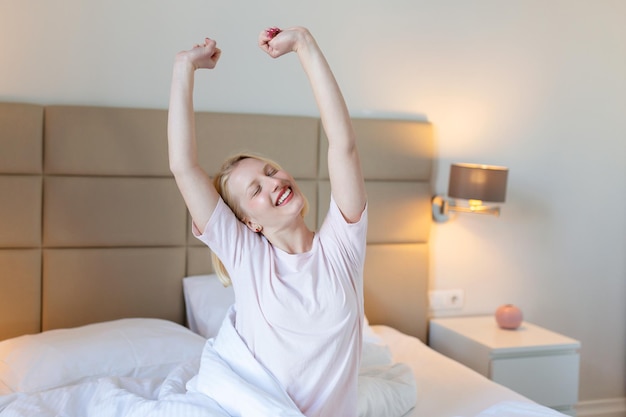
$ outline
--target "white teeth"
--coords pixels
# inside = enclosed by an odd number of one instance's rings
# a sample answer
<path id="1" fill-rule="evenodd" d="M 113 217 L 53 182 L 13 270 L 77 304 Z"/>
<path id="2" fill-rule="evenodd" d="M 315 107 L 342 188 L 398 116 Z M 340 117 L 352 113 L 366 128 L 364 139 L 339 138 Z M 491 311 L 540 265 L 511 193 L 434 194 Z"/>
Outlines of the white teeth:
<path id="1" fill-rule="evenodd" d="M 292 192 L 292 191 L 289 187 L 281 196 L 277 202 L 277 205 L 281 205 Z"/>

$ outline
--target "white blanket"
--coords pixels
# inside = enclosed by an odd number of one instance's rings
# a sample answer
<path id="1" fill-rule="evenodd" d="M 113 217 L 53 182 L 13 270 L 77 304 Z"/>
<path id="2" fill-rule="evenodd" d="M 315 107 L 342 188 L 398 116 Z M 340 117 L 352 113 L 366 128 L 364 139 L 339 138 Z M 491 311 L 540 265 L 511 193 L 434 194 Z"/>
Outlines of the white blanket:
<path id="1" fill-rule="evenodd" d="M 57 388 L 32 394 L 16 393 L 0 397 L 0 417 L 21 416 L 38 416 L 42 417 L 71 416 L 81 417 L 98 416 L 160 417 L 175 416 L 195 417 L 266 416 L 303 416 L 272 375 L 263 368 L 252 356 L 232 325 L 233 315 L 228 315 L 218 337 L 208 340 L 201 357 L 180 365 L 165 378 L 150 379 L 109 377 L 94 379 L 74 385 Z M 400 364 L 391 364 L 391 355 L 386 347 L 367 343 L 363 352 L 363 364 L 359 380 L 359 417 L 402 416 L 416 404 L 416 387 L 413 373 L 407 366 Z"/>
<path id="2" fill-rule="evenodd" d="M 253 417 L 304 417 L 276 379 L 261 364 L 256 361 L 234 328 L 235 312 L 230 308 L 217 337 L 208 341 L 203 351 L 201 365 L 197 377 L 193 378 L 187 386 L 190 392 L 200 392 L 214 399 L 232 416 Z M 385 347 L 367 343 L 363 351 L 363 359 L 359 377 L 359 417 L 402 416 L 416 404 L 416 385 L 412 371 L 404 364 L 392 364 L 390 351 Z"/>
<path id="3" fill-rule="evenodd" d="M 62 416 L 88 417 L 93 416 L 122 416 L 135 417 L 144 416 L 163 417 L 174 416 L 197 417 L 229 417 L 227 413 L 209 397 L 199 394 L 185 393 L 185 383 L 198 371 L 199 359 L 180 366 L 165 379 L 109 378 L 102 378 L 74 385 L 57 388 L 32 394 L 18 393 L 0 397 L 0 416 L 5 417 L 16 417 L 39 416 L 43 417 Z"/>
<path id="4" fill-rule="evenodd" d="M 188 391 L 202 393 L 216 400 L 230 415 L 246 417 L 304 417 L 297 407 L 278 382 L 253 356 L 234 328 L 235 313 L 231 306 L 216 338 L 208 340 L 203 351 L 199 373 L 187 385 Z"/>

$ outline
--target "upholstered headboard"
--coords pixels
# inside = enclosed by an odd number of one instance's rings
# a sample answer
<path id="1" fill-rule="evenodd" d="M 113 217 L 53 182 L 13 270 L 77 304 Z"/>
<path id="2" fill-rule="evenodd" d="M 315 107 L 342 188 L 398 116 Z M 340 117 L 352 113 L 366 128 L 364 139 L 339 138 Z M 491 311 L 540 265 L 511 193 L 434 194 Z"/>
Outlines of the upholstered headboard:
<path id="1" fill-rule="evenodd" d="M 191 236 L 189 216 L 168 168 L 166 128 L 167 110 L 71 106 L 45 106 L 15 103 L 0 103 L 0 339 L 51 329 L 127 317 L 157 317 L 185 323 L 182 277 L 211 272 L 209 250 Z M 387 324 L 424 339 L 427 320 L 428 247 L 433 146 L 432 128 L 428 123 L 403 120 L 355 119 L 370 208 L 365 284 L 365 311 L 371 323 Z M 307 117 L 198 112 L 196 121 L 201 163 L 212 174 L 228 155 L 244 150 L 262 153 L 277 161 L 296 178 L 309 200 L 311 209 L 306 221 L 313 228 L 320 224 L 329 204 L 329 185 L 326 164 L 326 142 L 319 118 Z"/>

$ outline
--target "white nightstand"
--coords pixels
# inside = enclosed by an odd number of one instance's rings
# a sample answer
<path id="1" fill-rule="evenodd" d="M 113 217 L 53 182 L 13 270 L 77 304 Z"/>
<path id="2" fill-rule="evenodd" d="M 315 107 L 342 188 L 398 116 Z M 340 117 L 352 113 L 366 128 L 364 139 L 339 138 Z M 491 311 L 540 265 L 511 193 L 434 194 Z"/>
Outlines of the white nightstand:
<path id="1" fill-rule="evenodd" d="M 493 316 L 480 316 L 431 319 L 429 327 L 429 345 L 435 350 L 471 368 L 494 381 L 506 386 L 539 403 L 573 416 L 575 412 L 573 406 L 578 402 L 579 362 L 580 342 L 529 323 L 525 322 L 516 330 L 503 330 L 498 327 Z"/>

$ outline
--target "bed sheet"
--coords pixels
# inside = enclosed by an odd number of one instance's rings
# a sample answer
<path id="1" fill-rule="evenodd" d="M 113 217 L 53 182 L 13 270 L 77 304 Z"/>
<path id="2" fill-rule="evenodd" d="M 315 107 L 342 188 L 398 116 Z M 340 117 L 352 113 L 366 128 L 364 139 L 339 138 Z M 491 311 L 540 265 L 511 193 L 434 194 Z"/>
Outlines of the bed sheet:
<path id="1" fill-rule="evenodd" d="M 374 335 L 390 348 L 393 361 L 407 364 L 414 372 L 417 389 L 417 404 L 403 417 L 486 417 L 490 416 L 507 417 L 563 417 L 563 414 L 539 405 L 527 398 L 501 385 L 494 382 L 461 364 L 435 351 L 416 338 L 406 335 L 391 327 L 375 324 L 371 329 Z"/>

